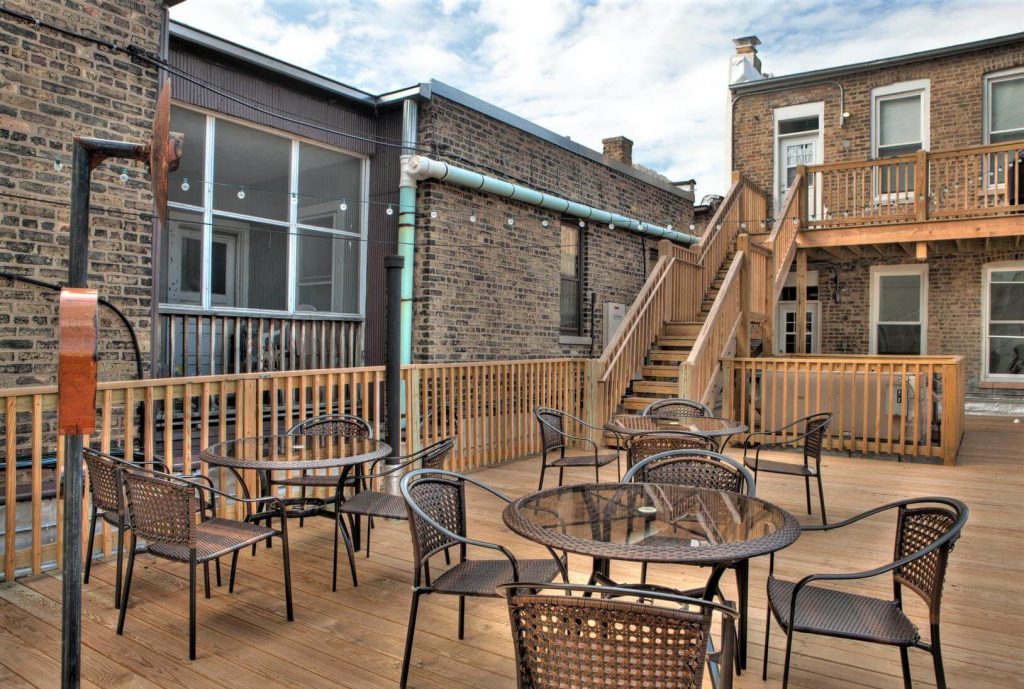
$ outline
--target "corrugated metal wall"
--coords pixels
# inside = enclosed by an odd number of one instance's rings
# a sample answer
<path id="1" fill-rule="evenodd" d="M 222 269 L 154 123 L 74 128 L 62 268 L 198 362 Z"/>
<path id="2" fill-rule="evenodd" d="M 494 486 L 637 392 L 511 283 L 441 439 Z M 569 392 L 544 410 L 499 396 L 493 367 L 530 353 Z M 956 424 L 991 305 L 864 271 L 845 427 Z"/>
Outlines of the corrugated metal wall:
<path id="1" fill-rule="evenodd" d="M 397 234 L 397 211 L 400 149 L 390 146 L 382 146 L 286 120 L 254 110 L 182 78 L 172 75 L 172 92 L 175 100 L 277 129 L 343 149 L 370 156 L 369 221 L 368 225 L 366 293 L 366 319 L 364 331 L 365 364 L 384 363 L 384 279 L 383 256 L 394 251 Z M 328 128 L 369 138 L 380 137 L 395 141 L 401 138 L 401 106 L 377 113 L 373 108 L 356 103 L 339 101 L 337 96 L 292 82 L 221 54 L 209 51 L 172 37 L 170 59 L 173 65 L 200 81 L 245 100 L 254 102 L 267 109 L 317 123 Z M 395 211 L 390 217 L 385 212 L 387 203 L 394 204 Z"/>

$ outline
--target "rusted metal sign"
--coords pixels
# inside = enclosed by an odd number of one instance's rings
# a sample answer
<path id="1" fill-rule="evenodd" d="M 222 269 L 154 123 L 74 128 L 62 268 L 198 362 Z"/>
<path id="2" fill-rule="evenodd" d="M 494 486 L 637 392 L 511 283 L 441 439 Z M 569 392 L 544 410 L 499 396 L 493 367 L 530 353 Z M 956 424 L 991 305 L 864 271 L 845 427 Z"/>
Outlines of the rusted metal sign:
<path id="1" fill-rule="evenodd" d="M 67 435 L 83 435 L 95 432 L 95 398 L 97 382 L 98 316 L 98 295 L 96 290 L 84 288 L 62 288 L 59 309 L 58 413 L 58 432 Z"/>
<path id="2" fill-rule="evenodd" d="M 184 137 L 182 133 L 170 132 L 170 99 L 171 89 L 170 80 L 166 79 L 161 88 L 155 111 L 152 136 L 149 146 L 148 161 L 156 217 L 162 226 L 166 225 L 168 193 L 168 173 L 177 169 L 183 152 Z"/>

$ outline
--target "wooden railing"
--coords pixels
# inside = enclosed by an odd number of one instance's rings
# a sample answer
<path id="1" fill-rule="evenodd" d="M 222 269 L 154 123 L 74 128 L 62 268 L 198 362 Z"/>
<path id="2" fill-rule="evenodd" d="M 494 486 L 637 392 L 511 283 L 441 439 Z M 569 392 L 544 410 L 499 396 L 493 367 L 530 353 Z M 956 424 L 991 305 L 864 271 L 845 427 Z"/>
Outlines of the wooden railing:
<path id="1" fill-rule="evenodd" d="M 919 151 L 914 154 L 871 161 L 857 161 L 808 166 L 801 187 L 808 200 L 800 209 L 807 228 L 872 225 L 1000 215 L 1024 211 L 1024 186 L 1020 168 L 1024 153 L 1024 141 L 936 152 Z"/>
<path id="2" fill-rule="evenodd" d="M 357 366 L 363 362 L 362 321 L 329 319 L 310 315 L 283 318 L 251 316 L 228 313 L 193 313 L 183 311 L 161 313 L 160 371 L 167 377 L 339 368 Z"/>
<path id="3" fill-rule="evenodd" d="M 364 417 L 379 436 L 384 427 L 384 367 L 363 367 L 346 369 L 224 375 L 100 383 L 96 397 L 97 431 L 86 444 L 104 451 L 127 448 L 148 459 L 161 455 L 167 464 L 207 472 L 197 457 L 205 446 L 237 437 L 281 433 L 300 420 L 323 413 L 346 412 Z M 539 451 L 539 440 L 532 412 L 535 406 L 559 407 L 579 416 L 582 409 L 583 358 L 408 366 L 403 368 L 406 397 L 404 451 L 408 452 L 449 434 L 459 437 L 449 465 L 462 471 Z M 6 581 L 23 573 L 38 573 L 59 560 L 63 539 L 61 531 L 62 500 L 52 498 L 64 463 L 63 438 L 56 433 L 57 386 L 0 389 L 0 445 L 6 448 L 3 560 Z M 107 555 L 118 543 L 105 524 L 97 548 Z M 231 474 L 216 469 L 211 477 L 222 485 L 231 485 Z M 242 478 L 253 487 L 256 477 L 249 471 Z M 89 516 L 91 508 L 86 494 L 82 513 Z M 18 457 L 24 458 L 25 469 L 18 469 Z"/>
<path id="4" fill-rule="evenodd" d="M 830 411 L 834 417 L 825 442 L 829 450 L 941 458 L 945 464 L 954 464 L 964 431 L 965 364 L 963 356 L 814 356 L 732 358 L 724 359 L 723 414 L 747 424 L 752 432 L 770 432 L 809 414 Z M 792 438 L 795 430 L 778 438 Z"/>
<path id="5" fill-rule="evenodd" d="M 679 363 L 679 396 L 700 401 L 709 404 L 713 401 L 716 380 L 719 372 L 720 358 L 726 354 L 742 316 L 742 304 L 740 284 L 740 277 L 745 258 L 743 252 L 737 252 L 699 334 L 686 360 Z"/>
<path id="6" fill-rule="evenodd" d="M 772 253 L 772 271 L 769 277 L 770 293 L 769 297 L 773 306 L 775 301 L 779 298 L 796 251 L 796 237 L 806 219 L 807 199 L 804 182 L 807 172 L 801 167 L 798 171 L 793 184 L 787 194 L 773 226 L 771 233 L 765 243 L 766 248 Z"/>

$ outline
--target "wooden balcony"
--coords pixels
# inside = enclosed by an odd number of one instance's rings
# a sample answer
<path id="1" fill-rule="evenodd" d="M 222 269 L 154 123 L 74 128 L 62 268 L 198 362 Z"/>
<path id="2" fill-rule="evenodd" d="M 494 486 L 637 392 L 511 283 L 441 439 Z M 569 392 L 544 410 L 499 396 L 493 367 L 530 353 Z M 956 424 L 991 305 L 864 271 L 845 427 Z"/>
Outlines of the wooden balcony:
<path id="1" fill-rule="evenodd" d="M 241 555 L 235 593 L 228 594 L 226 584 L 198 601 L 198 659 L 187 662 L 188 567 L 140 555 L 131 591 L 131 607 L 124 636 L 115 634 L 117 613 L 111 604 L 115 560 L 109 556 L 95 563 L 90 584 L 83 588 L 83 687 L 195 688 L 303 687 L 330 689 L 396 688 L 409 609 L 412 568 L 408 524 L 379 520 L 370 559 L 359 554 L 360 587 L 341 576 L 337 593 L 330 590 L 332 534 L 328 520 L 307 520 L 305 527 L 290 529 L 295 622 L 286 622 L 281 602 L 280 547 Z M 904 497 L 936 494 L 960 497 L 971 507 L 970 520 L 952 554 L 943 600 L 942 634 L 949 687 L 1019 688 L 1024 666 L 1019 640 L 1024 631 L 1024 605 L 1017 594 L 1024 566 L 1019 547 L 1018 505 L 1024 502 L 1024 487 L 1019 468 L 1024 432 L 1008 420 L 970 418 L 958 468 L 826 455 L 823 470 L 831 517 L 837 521 L 869 507 Z M 421 606 L 409 686 L 420 689 L 513 689 L 516 684 L 508 614 L 501 599 L 469 599 L 464 641 L 457 640 L 457 598 L 431 595 Z M 0 585 L 0 643 L 0 686 L 47 689 L 59 685 L 61 580 L 55 571 Z M 889 689 L 902 686 L 897 649 L 854 641 L 797 635 L 790 684 L 791 689 Z M 874 519 L 835 533 L 807 533 L 777 557 L 777 571 L 791 579 L 811 572 L 861 570 L 892 559 L 892 520 Z M 781 687 L 784 635 L 773 629 L 767 684 L 760 677 L 764 633 L 767 557 L 751 564 L 751 640 L 748 670 L 734 681 L 738 689 Z M 510 534 L 502 524 L 498 499 L 469 494 L 469 533 L 507 545 L 518 557 L 544 557 L 546 550 Z M 473 475 L 513 497 L 534 491 L 540 466 L 536 457 L 480 469 Z M 762 475 L 757 494 L 793 512 L 804 524 L 816 521 L 804 513 L 803 487 L 786 476 Z M 675 587 L 703 585 L 706 569 L 652 565 L 650 581 Z M 910 651 L 915 686 L 934 686 L 928 654 Z M 882 577 L 857 584 L 857 592 L 881 596 L 892 595 L 891 579 Z M 612 572 L 621 580 L 638 581 L 639 566 L 616 561 Z M 927 613 L 913 594 L 906 594 L 911 615 L 927 633 Z M 578 581 L 589 575 L 589 562 L 570 555 L 570 575 Z M 722 580 L 725 596 L 735 597 L 733 577 Z M 614 480 L 614 465 L 605 468 L 603 479 Z"/>
<path id="2" fill-rule="evenodd" d="M 1024 141 L 935 152 L 919 151 L 915 154 L 878 160 L 845 162 L 802 167 L 798 174 L 801 195 L 798 246 L 805 248 L 1003 237 L 1024 235 Z"/>

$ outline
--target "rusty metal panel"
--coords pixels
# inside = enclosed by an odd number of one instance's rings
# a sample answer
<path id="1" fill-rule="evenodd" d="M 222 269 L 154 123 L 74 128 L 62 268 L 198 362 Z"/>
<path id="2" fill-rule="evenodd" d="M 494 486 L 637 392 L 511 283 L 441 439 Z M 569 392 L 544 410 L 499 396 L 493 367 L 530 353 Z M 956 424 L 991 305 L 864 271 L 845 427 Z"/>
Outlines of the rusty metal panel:
<path id="1" fill-rule="evenodd" d="M 95 431 L 95 397 L 97 382 L 98 318 L 98 294 L 96 290 L 85 288 L 63 288 L 60 295 L 59 312 L 58 408 L 58 433 L 69 435 L 89 434 Z"/>

